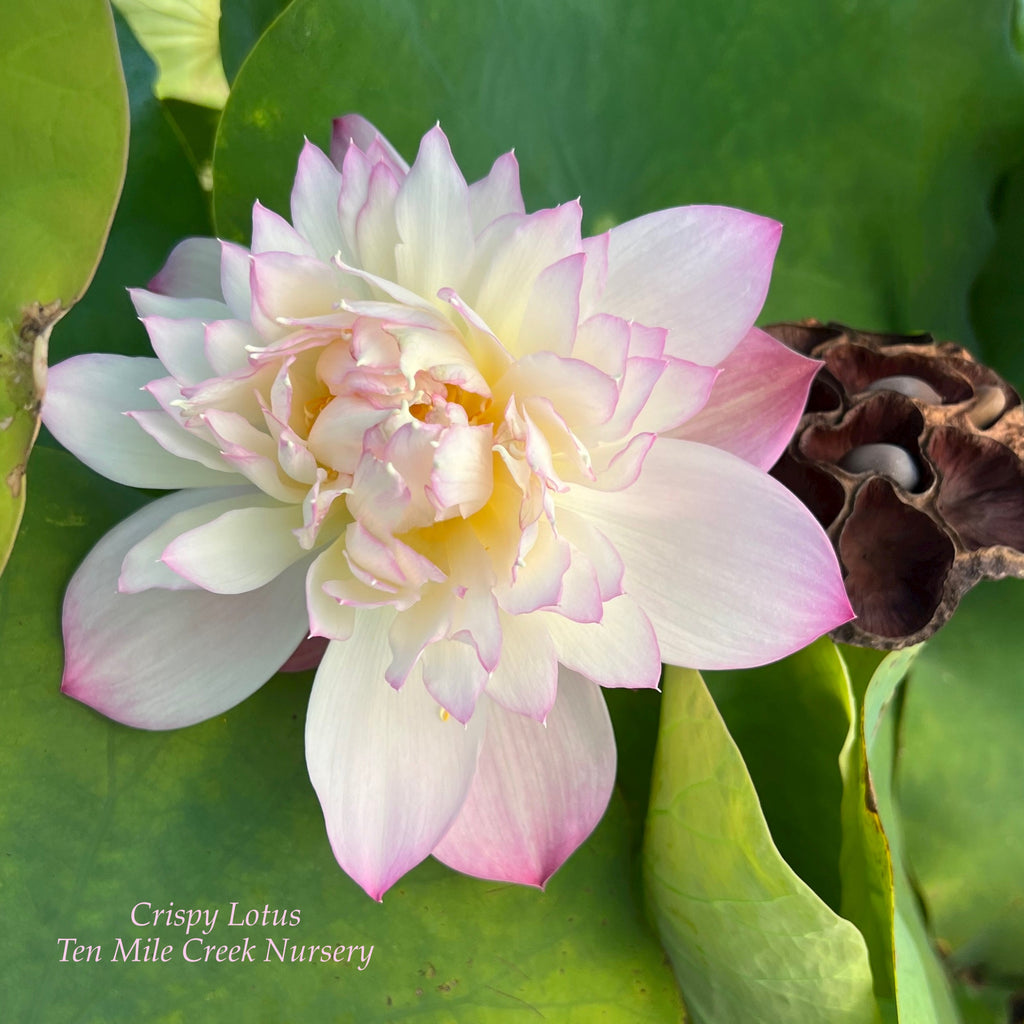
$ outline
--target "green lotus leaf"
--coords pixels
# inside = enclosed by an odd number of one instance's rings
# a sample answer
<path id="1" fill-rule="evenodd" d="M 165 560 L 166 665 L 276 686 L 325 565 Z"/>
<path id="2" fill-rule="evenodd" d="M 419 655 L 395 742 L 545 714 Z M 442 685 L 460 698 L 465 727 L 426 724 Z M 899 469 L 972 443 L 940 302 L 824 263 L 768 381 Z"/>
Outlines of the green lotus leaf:
<path id="1" fill-rule="evenodd" d="M 47 343 L 52 326 L 81 295 L 90 280 L 103 247 L 124 176 L 128 131 L 127 104 L 110 11 L 104 0 L 84 0 L 71 6 L 61 0 L 9 0 L 0 6 L 0 35 L 5 41 L 0 67 L 0 140 L 0 238 L 4 239 L 0 252 L 0 572 L 7 560 L 23 513 L 26 492 L 25 466 L 38 429 L 38 413 L 45 382 Z"/>
<path id="2" fill-rule="evenodd" d="M 159 75 L 155 87 L 156 97 L 177 99 L 214 108 L 221 108 L 228 97 L 228 85 L 221 60 L 219 34 L 220 0 L 112 0 L 115 7 L 123 15 L 146 50 L 157 64 Z"/>
<path id="3" fill-rule="evenodd" d="M 748 1020 L 753 1013 L 763 1024 L 822 1024 L 878 1021 L 867 948 L 859 930 L 828 907 L 782 858 L 770 836 L 750 774 L 698 672 L 669 668 L 665 674 L 663 704 L 644 851 L 644 876 L 649 906 L 693 1017 L 698 1023 Z"/>

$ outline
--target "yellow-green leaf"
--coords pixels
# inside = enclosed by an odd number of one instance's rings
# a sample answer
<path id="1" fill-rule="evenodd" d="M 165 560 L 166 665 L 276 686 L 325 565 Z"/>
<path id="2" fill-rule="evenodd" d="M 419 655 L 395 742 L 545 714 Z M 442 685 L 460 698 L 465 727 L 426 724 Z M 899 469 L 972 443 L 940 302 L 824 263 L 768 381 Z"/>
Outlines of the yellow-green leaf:
<path id="1" fill-rule="evenodd" d="M 0 66 L 0 266 L 0 572 L 6 562 L 23 512 L 26 488 L 25 465 L 38 428 L 39 405 L 45 380 L 46 345 L 50 327 L 87 287 L 103 247 L 124 176 L 128 129 L 127 102 L 110 11 L 104 0 L 6 0 L 0 7 L 0 39 L 4 40 Z"/>
<path id="2" fill-rule="evenodd" d="M 748 772 L 698 672 L 674 668 L 666 670 L 662 713 L 645 842 L 644 869 L 647 900 L 690 1010 L 696 1022 L 756 1021 L 767 1024 L 870 1024 L 878 1019 L 865 943 L 855 926 L 834 913 L 787 865 L 773 843 Z"/>
<path id="3" fill-rule="evenodd" d="M 205 106 L 222 108 L 227 98 L 229 89 L 221 60 L 219 34 L 220 0 L 111 0 L 159 67 L 159 75 L 155 88 L 157 97 L 178 99 Z"/>

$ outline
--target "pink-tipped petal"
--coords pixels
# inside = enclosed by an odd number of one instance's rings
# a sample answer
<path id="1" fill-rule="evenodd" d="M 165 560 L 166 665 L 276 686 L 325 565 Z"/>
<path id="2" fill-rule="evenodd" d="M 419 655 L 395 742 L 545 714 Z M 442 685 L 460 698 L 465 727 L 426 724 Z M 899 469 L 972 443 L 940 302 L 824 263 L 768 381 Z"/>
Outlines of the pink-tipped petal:
<path id="1" fill-rule="evenodd" d="M 395 260 L 396 247 L 400 240 L 395 222 L 395 204 L 400 187 L 399 181 L 386 164 L 377 164 L 370 173 L 365 200 L 355 219 L 354 230 L 355 248 L 362 266 L 378 275 L 393 279 L 398 275 Z"/>
<path id="2" fill-rule="evenodd" d="M 433 851 L 435 856 L 450 867 L 473 876 L 542 887 L 597 825 L 607 806 L 614 783 L 616 759 L 614 735 L 600 688 L 564 668 L 559 674 L 557 698 L 544 724 L 493 705 L 489 710 L 487 732 L 473 784 L 455 823 Z"/>
<path id="3" fill-rule="evenodd" d="M 625 373 L 629 356 L 638 354 L 631 351 L 631 335 L 636 326 L 610 314 L 597 314 L 580 323 L 576 336 L 572 353 L 574 357 L 592 364 L 611 377 L 618 379 Z M 655 358 L 661 357 L 660 351 Z"/>
<path id="4" fill-rule="evenodd" d="M 509 152 L 496 159 L 487 177 L 469 185 L 469 198 L 474 234 L 479 235 L 488 224 L 507 214 L 525 214 L 525 209 L 521 193 L 518 163 L 513 152 Z"/>
<path id="5" fill-rule="evenodd" d="M 230 478 L 235 471 L 226 463 L 218 450 L 200 436 L 185 429 L 162 410 L 136 410 L 124 414 L 134 421 L 164 449 L 178 458 L 193 461 L 212 470 L 221 472 L 224 477 L 221 483 L 228 485 L 234 482 Z"/>
<path id="6" fill-rule="evenodd" d="M 690 206 L 655 212 L 611 229 L 609 233 L 608 272 L 603 294 L 598 301 L 599 309 L 648 325 L 669 328 L 668 354 L 710 366 L 725 358 L 743 339 L 759 313 L 767 293 L 773 261 L 781 233 L 781 225 L 769 219 L 726 207 Z"/>
<path id="7" fill-rule="evenodd" d="M 177 319 L 153 316 L 143 320 L 154 351 L 167 371 L 182 385 L 197 384 L 215 374 L 206 357 L 205 346 L 205 326 L 203 321 L 194 319 Z"/>
<path id="8" fill-rule="evenodd" d="M 428 492 L 439 511 L 456 510 L 464 519 L 481 509 L 489 500 L 493 487 L 492 469 L 493 463 L 493 430 L 488 426 L 452 426 L 445 431 L 437 444 Z"/>
<path id="9" fill-rule="evenodd" d="M 242 594 L 264 586 L 306 555 L 293 532 L 303 525 L 301 506 L 281 505 L 262 495 L 254 496 L 250 507 L 228 509 L 211 521 L 179 535 L 163 550 L 162 559 L 174 572 L 205 590 L 220 594 Z"/>
<path id="10" fill-rule="evenodd" d="M 499 585 L 495 591 L 500 607 L 510 614 L 524 614 L 543 608 L 557 605 L 562 591 L 562 580 L 571 563 L 571 547 L 565 539 L 555 535 L 544 521 L 538 532 L 536 543 L 515 568 L 512 578 Z"/>
<path id="11" fill-rule="evenodd" d="M 199 526 L 207 524 L 229 510 L 248 506 L 258 502 L 263 495 L 249 487 L 241 488 L 228 487 L 188 491 L 194 502 L 190 507 L 169 516 L 160 526 L 129 549 L 122 564 L 118 585 L 119 593 L 136 593 L 155 588 L 178 590 L 197 589 L 198 584 L 175 573 L 161 559 L 163 552 L 174 539 Z"/>
<path id="12" fill-rule="evenodd" d="M 174 247 L 163 267 L 149 283 L 148 290 L 167 296 L 186 298 L 205 298 L 222 301 L 224 297 L 220 287 L 221 267 L 221 246 L 217 239 L 198 237 L 184 239 Z"/>
<path id="13" fill-rule="evenodd" d="M 464 724 L 470 721 L 477 705 L 477 700 L 485 685 L 488 674 L 481 664 L 475 648 L 469 644 L 452 640 L 442 639 L 426 647 L 420 660 L 423 684 L 435 701 L 455 719 Z"/>
<path id="14" fill-rule="evenodd" d="M 501 614 L 502 644 L 500 658 L 486 685 L 486 694 L 508 711 L 543 722 L 553 706 L 557 692 L 558 664 L 553 644 L 546 628 L 543 615 L 523 615 L 517 616 Z"/>
<path id="15" fill-rule="evenodd" d="M 545 614 L 540 616 L 549 633 L 553 647 L 560 662 L 599 685 L 609 687 L 656 688 L 660 680 L 662 658 L 653 627 L 637 601 L 628 595 L 622 595 L 605 603 L 600 622 L 579 622 L 557 614 Z"/>
<path id="16" fill-rule="evenodd" d="M 582 239 L 582 249 L 587 259 L 583 283 L 580 295 L 581 314 L 585 317 L 598 313 L 601 308 L 600 298 L 604 291 L 608 273 L 609 235 L 607 231 L 604 234 Z"/>
<path id="17" fill-rule="evenodd" d="M 461 294 L 494 333 L 508 345 L 518 338 L 525 311 L 537 279 L 546 268 L 581 250 L 580 227 L 583 209 L 577 201 L 554 208 L 521 217 L 509 215 L 493 223 L 480 237 L 477 249 L 487 257 L 479 261 L 482 276 Z"/>
<path id="18" fill-rule="evenodd" d="M 306 579 L 306 604 L 309 616 L 310 633 L 314 636 L 332 640 L 347 640 L 352 634 L 355 623 L 355 609 L 350 606 L 342 605 L 333 598 L 327 595 L 323 588 L 326 583 L 340 579 L 351 579 L 351 573 L 344 556 L 344 540 L 339 540 L 322 552 L 311 564 Z"/>
<path id="19" fill-rule="evenodd" d="M 395 688 L 400 688 L 417 665 L 424 650 L 428 645 L 442 639 L 448 632 L 451 620 L 452 599 L 449 591 L 426 596 L 394 619 L 389 634 L 389 643 L 392 654 L 392 659 L 385 674 L 386 681 Z"/>
<path id="20" fill-rule="evenodd" d="M 220 320 L 207 323 L 204 342 L 206 358 L 219 376 L 231 376 L 247 370 L 250 366 L 247 345 L 258 349 L 266 343 L 249 324 L 240 320 Z M 249 265 L 247 261 L 246 266 L 247 284 L 248 288 Z M 247 304 L 246 317 L 249 309 Z"/>
<path id="21" fill-rule="evenodd" d="M 373 124 L 358 114 L 350 114 L 334 119 L 330 153 L 331 160 L 340 171 L 343 167 L 348 148 L 353 144 L 364 153 L 368 154 L 376 148 L 402 177 L 409 171 L 408 164 Z"/>
<path id="22" fill-rule="evenodd" d="M 576 427 L 602 424 L 612 416 L 618 399 L 618 387 L 614 380 L 591 364 L 574 358 L 564 358 L 552 352 L 537 352 L 526 356 L 513 363 L 494 387 L 494 400 L 504 405 L 512 395 L 521 402 L 532 397 L 547 399 L 557 412 Z"/>
<path id="23" fill-rule="evenodd" d="M 296 318 L 313 317 L 333 313 L 347 295 L 342 274 L 336 267 L 311 257 L 275 252 L 267 252 L 253 257 L 251 276 L 254 305 L 270 322 L 268 330 L 286 334 L 288 330 L 275 322 L 280 318 Z M 261 323 L 255 324 L 265 336 L 270 336 Z"/>
<path id="24" fill-rule="evenodd" d="M 118 594 L 117 581 L 127 552 L 172 516 L 208 499 L 208 492 L 183 491 L 152 502 L 110 531 L 93 549 L 71 580 L 64 602 L 65 667 L 62 691 L 116 720 L 139 728 L 168 729 L 189 725 L 226 711 L 258 689 L 279 667 L 306 633 L 307 622 L 302 594 L 303 568 L 296 567 L 261 589 L 239 596 L 226 597 L 195 590 L 152 590 L 139 594 Z"/>
<path id="25" fill-rule="evenodd" d="M 415 162 L 395 198 L 395 221 L 401 241 L 395 254 L 399 278 L 406 286 L 424 296 L 432 297 L 444 286 L 459 288 L 474 250 L 473 233 L 469 210 L 468 187 L 452 155 L 448 140 L 438 125 L 424 136 Z"/>
<path id="26" fill-rule="evenodd" d="M 314 258 L 317 254 L 312 244 L 296 231 L 289 222 L 275 212 L 265 207 L 257 201 L 253 209 L 252 253 L 256 255 L 271 252 Z"/>
<path id="27" fill-rule="evenodd" d="M 341 176 L 336 168 L 322 151 L 307 140 L 300 156 L 296 176 L 291 195 L 291 213 L 295 229 L 311 243 L 317 255 L 324 260 L 330 260 L 344 245 L 338 214 L 338 200 L 341 184 Z"/>
<path id="28" fill-rule="evenodd" d="M 576 253 L 549 266 L 538 275 L 527 303 L 515 349 L 520 356 L 535 352 L 549 351 L 562 356 L 569 356 L 572 352 L 579 320 L 579 296 L 586 258 L 583 253 Z"/>
<path id="29" fill-rule="evenodd" d="M 114 481 L 136 487 L 166 489 L 189 487 L 221 486 L 226 482 L 224 474 L 186 458 L 180 458 L 168 451 L 125 413 L 131 410 L 154 410 L 160 408 L 153 397 L 141 389 L 150 381 L 163 375 L 164 369 L 157 359 L 104 354 L 75 356 L 49 369 L 42 419 L 60 443 L 92 469 Z M 172 425 L 171 429 L 181 430 L 183 444 L 188 444 L 186 431 Z"/>
<path id="30" fill-rule="evenodd" d="M 665 367 L 642 410 L 632 423 L 631 430 L 637 432 L 662 433 L 690 420 L 706 406 L 719 374 L 714 368 L 668 357 Z"/>
<path id="31" fill-rule="evenodd" d="M 607 602 L 621 594 L 624 569 L 621 559 L 614 547 L 603 534 L 585 519 L 565 509 L 559 509 L 558 514 L 559 533 L 574 546 L 573 559 L 584 555 L 594 568 L 602 599 Z"/>
<path id="32" fill-rule="evenodd" d="M 648 454 L 638 481 L 625 491 L 603 492 L 578 488 L 558 499 L 598 527 L 614 546 L 625 564 L 625 592 L 635 598 L 653 623 L 664 662 L 704 669 L 748 667 L 779 659 L 853 617 L 832 545 L 810 513 L 787 489 L 740 458 L 704 445 L 672 439 L 657 440 Z"/>
<path id="33" fill-rule="evenodd" d="M 221 265 L 220 278 L 225 302 L 231 311 L 231 315 L 242 321 L 248 321 L 251 306 L 250 271 L 251 255 L 248 250 L 237 244 L 221 241 Z"/>
<path id="34" fill-rule="evenodd" d="M 128 293 L 139 317 L 144 319 L 153 316 L 176 318 L 192 318 L 206 320 L 220 319 L 231 315 L 228 305 L 216 299 L 204 297 L 179 297 L 166 295 L 140 288 L 129 288 Z"/>
<path id="35" fill-rule="evenodd" d="M 330 644 L 317 673 L 310 699 L 306 727 L 306 756 L 310 777 L 323 809 L 328 836 L 339 864 L 376 901 L 396 880 L 429 855 L 456 818 L 472 782 L 486 718 L 478 712 L 465 727 L 444 714 L 422 685 L 412 680 L 396 691 L 383 678 L 391 656 L 388 643 L 389 615 L 359 612 L 351 639 Z"/>
<path id="36" fill-rule="evenodd" d="M 715 382 L 707 403 L 694 418 L 670 432 L 668 436 L 700 442 L 732 452 L 761 469 L 768 470 L 782 453 L 802 415 L 811 384 L 821 364 L 792 350 L 757 328 L 753 328 L 734 351 L 720 364 L 721 372 Z"/>

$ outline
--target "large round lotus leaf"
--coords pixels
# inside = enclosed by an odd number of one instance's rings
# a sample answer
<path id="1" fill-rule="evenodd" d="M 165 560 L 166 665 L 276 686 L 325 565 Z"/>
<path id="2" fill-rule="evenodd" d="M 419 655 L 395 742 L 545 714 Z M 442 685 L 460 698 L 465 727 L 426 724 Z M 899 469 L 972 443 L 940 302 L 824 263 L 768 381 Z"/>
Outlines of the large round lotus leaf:
<path id="1" fill-rule="evenodd" d="M 483 175 L 500 152 L 516 147 L 528 208 L 581 196 L 591 231 L 661 207 L 693 202 L 733 204 L 778 218 L 787 225 L 765 316 L 791 318 L 811 315 L 887 330 L 928 328 L 968 341 L 967 292 L 993 238 L 987 200 L 999 175 L 1019 154 L 1013 135 L 1024 127 L 1024 83 L 1018 58 L 1008 44 L 1010 18 L 1002 0 L 973 3 L 878 0 L 852 4 L 797 0 L 787 3 L 635 3 L 630 0 L 479 2 L 447 0 L 400 4 L 384 0 L 296 0 L 270 27 L 239 73 L 223 117 L 215 160 L 215 214 L 221 233 L 247 239 L 254 198 L 284 213 L 303 135 L 326 146 L 332 117 L 351 110 L 365 114 L 411 159 L 420 136 L 439 118 L 469 179 Z"/>
<path id="2" fill-rule="evenodd" d="M 160 73 L 154 89 L 158 97 L 179 99 L 215 108 L 221 107 L 227 98 L 228 86 L 221 60 L 219 38 L 220 0 L 113 0 L 114 5 L 130 24 L 133 31 L 156 62 Z"/>
<path id="3" fill-rule="evenodd" d="M 140 494 L 102 480 L 61 452 L 39 447 L 31 464 L 35 482 L 25 523 L 7 573 L 0 582 L 0 708 L 6 739 L 0 750 L 0 833 L 5 837 L 0 869 L 5 921 L 18 924 L 0 929 L 0 991 L 5 992 L 5 1021 L 77 1021 L 100 1024 L 193 1020 L 293 1020 L 355 1024 L 411 1019 L 466 1024 L 508 1024 L 535 1017 L 569 1024 L 679 1022 L 683 1014 L 674 981 L 629 885 L 632 868 L 626 813 L 618 796 L 595 834 L 549 883 L 546 892 L 470 879 L 431 860 L 401 880 L 378 905 L 341 872 L 330 853 L 318 804 L 306 775 L 302 727 L 312 674 L 277 677 L 239 708 L 198 726 L 168 733 L 132 731 L 59 694 L 61 667 L 59 601 L 70 571 L 104 530 L 144 501 Z M 219 911 L 208 936 L 153 919 L 157 909 Z M 253 961 L 187 963 L 210 947 L 243 945 L 247 938 Z M 344 962 L 322 962 L 322 948 L 345 944 Z M 145 962 L 145 950 L 174 947 L 167 962 Z M 298 924 L 275 923 L 271 911 L 297 912 Z M 233 904 L 236 922 L 255 909 L 249 926 L 230 923 Z M 132 959 L 122 963 L 117 939 Z"/>
<path id="4" fill-rule="evenodd" d="M 1006 580 L 982 584 L 968 595 L 949 624 L 927 644 L 911 672 L 902 723 L 899 792 L 911 868 L 929 908 L 934 931 L 948 949 L 953 965 L 991 983 L 1024 984 L 1024 860 L 1024 785 L 1021 780 L 1020 739 L 1023 725 L 1020 626 L 1024 608 L 1024 581 Z"/>
<path id="5" fill-rule="evenodd" d="M 105 240 L 124 175 L 128 131 L 127 104 L 110 11 L 104 0 L 86 0 L 70 5 L 64 0 L 6 0 L 0 7 L 0 39 L 4 40 L 0 69 L 0 242 L 0 572 L 5 564 L 21 518 L 25 499 L 24 465 L 37 432 L 39 402 L 45 381 L 46 345 L 51 326 L 82 293 L 93 273 Z"/>
<path id="6" fill-rule="evenodd" d="M 146 331 L 139 323 L 126 289 L 145 286 L 161 267 L 172 247 L 184 236 L 212 234 L 209 214 L 200 185 L 159 100 L 152 93 L 157 70 L 123 19 L 117 16 L 117 37 L 130 101 L 131 143 L 123 192 L 111 229 L 108 242 L 88 292 L 53 331 L 50 347 L 51 365 L 70 356 L 99 350 L 134 355 L 152 355 Z"/>

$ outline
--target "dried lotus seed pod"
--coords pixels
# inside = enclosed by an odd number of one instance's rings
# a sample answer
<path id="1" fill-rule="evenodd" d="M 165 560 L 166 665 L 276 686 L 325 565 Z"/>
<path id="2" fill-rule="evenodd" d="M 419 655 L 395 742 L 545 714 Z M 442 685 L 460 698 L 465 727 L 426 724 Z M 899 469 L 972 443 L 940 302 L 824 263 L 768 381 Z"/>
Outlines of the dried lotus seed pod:
<path id="1" fill-rule="evenodd" d="M 949 619 L 963 594 L 982 578 L 1024 577 L 1024 409 L 1017 391 L 958 344 L 936 341 L 928 334 L 907 336 L 871 333 L 812 320 L 768 326 L 768 334 L 825 364 L 813 384 L 804 414 L 789 446 L 771 472 L 804 501 L 826 529 L 842 564 L 849 596 L 858 617 L 832 634 L 839 641 L 889 650 L 926 640 Z"/>

